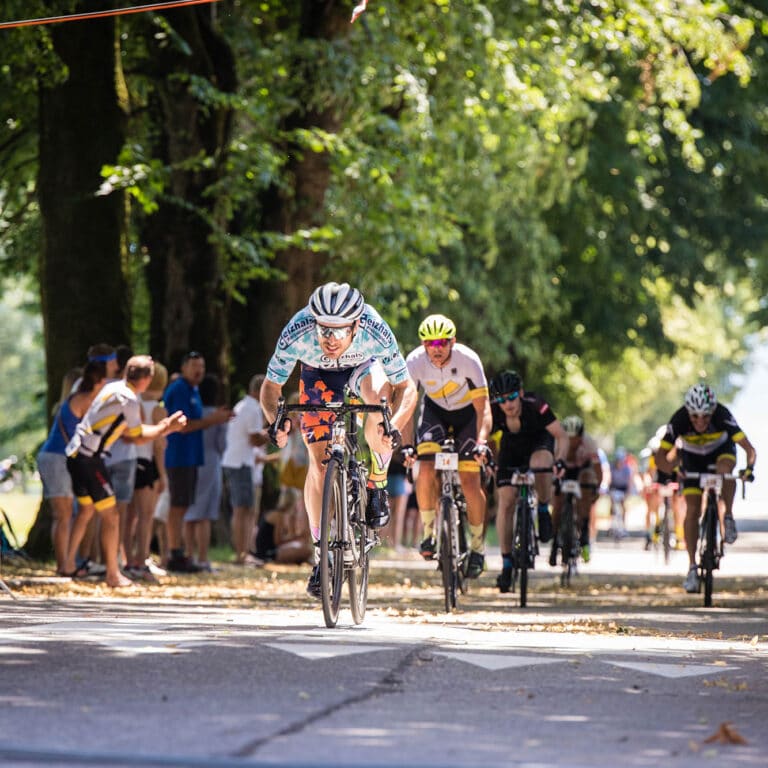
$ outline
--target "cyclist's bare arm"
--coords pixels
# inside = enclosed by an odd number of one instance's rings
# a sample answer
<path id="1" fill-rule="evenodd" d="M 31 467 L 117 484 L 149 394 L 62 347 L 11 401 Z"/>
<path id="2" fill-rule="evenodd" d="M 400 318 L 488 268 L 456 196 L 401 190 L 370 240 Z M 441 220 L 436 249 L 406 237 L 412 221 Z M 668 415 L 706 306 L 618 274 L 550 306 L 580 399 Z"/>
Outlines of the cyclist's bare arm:
<path id="1" fill-rule="evenodd" d="M 390 421 L 393 428 L 399 430 L 402 436 L 407 434 L 412 437 L 412 419 L 418 400 L 418 393 L 415 385 L 410 377 L 407 380 L 398 384 L 391 385 L 391 406 L 393 412 Z"/>
<path id="2" fill-rule="evenodd" d="M 555 438 L 555 461 L 559 460 L 563 462 L 567 460 L 569 445 L 569 437 L 559 420 L 556 420 L 546 426 L 546 430 Z"/>
<path id="3" fill-rule="evenodd" d="M 736 443 L 745 450 L 747 465 L 751 467 L 755 464 L 756 458 L 756 450 L 749 440 L 746 435 Z"/>
<path id="4" fill-rule="evenodd" d="M 277 415 L 278 405 L 278 401 L 282 394 L 282 385 L 278 384 L 267 379 L 265 379 L 262 385 L 259 396 L 260 403 L 266 420 L 268 424 L 273 424 Z M 288 441 L 288 433 L 291 427 L 290 419 L 285 421 L 286 430 L 277 429 L 275 433 L 275 442 L 279 448 L 284 448 Z"/>
<path id="5" fill-rule="evenodd" d="M 489 434 L 492 424 L 492 417 L 489 397 L 485 394 L 472 400 L 472 404 L 476 413 L 476 426 L 477 442 L 483 444 L 487 443 Z"/>

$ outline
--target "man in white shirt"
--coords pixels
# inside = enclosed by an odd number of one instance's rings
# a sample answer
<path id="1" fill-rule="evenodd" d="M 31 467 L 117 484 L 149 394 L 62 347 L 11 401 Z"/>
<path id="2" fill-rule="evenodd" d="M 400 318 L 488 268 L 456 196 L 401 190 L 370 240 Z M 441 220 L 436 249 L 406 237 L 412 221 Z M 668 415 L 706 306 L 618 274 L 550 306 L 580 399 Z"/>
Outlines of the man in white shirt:
<path id="1" fill-rule="evenodd" d="M 259 373 L 251 379 L 247 395 L 234 406 L 232 418 L 227 425 L 226 448 L 222 457 L 223 474 L 228 486 L 233 511 L 231 522 L 232 543 L 235 554 L 235 564 L 248 563 L 250 544 L 256 521 L 256 511 L 260 503 L 260 485 L 256 488 L 254 484 L 255 465 L 253 447 L 266 445 L 268 436 L 264 428 L 264 418 L 258 395 L 265 376 Z"/>

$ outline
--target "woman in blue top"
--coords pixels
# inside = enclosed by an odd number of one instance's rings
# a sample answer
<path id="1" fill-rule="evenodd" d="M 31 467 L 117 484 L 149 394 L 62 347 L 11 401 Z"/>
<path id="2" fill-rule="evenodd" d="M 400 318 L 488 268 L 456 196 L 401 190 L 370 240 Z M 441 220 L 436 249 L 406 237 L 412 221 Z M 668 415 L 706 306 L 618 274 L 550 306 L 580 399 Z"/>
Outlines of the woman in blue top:
<path id="1" fill-rule="evenodd" d="M 63 572 L 69 538 L 69 533 L 73 510 L 73 494 L 71 478 L 66 465 L 65 448 L 75 431 L 77 425 L 106 380 L 106 369 L 104 361 L 91 361 L 86 364 L 77 390 L 62 401 L 56 413 L 48 436 L 37 456 L 38 469 L 43 485 L 43 498 L 49 500 L 53 513 L 52 535 L 58 575 L 70 575 Z"/>

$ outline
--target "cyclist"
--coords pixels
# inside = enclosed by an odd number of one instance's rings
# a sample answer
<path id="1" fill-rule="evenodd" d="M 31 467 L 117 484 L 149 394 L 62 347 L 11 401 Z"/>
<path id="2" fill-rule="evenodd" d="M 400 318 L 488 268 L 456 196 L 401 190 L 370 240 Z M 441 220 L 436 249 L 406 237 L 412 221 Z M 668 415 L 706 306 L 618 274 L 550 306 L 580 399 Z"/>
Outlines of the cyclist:
<path id="1" fill-rule="evenodd" d="M 620 518 L 612 520 L 615 527 L 615 535 L 619 538 L 625 538 L 628 534 L 626 528 L 626 497 L 632 490 L 635 484 L 635 472 L 625 449 L 620 446 L 616 448 L 613 460 L 610 466 L 609 494 L 613 502 L 620 510 Z"/>
<path id="2" fill-rule="evenodd" d="M 486 376 L 479 356 L 466 345 L 457 342 L 455 324 L 446 315 L 434 314 L 425 318 L 419 326 L 418 334 L 422 344 L 411 352 L 406 359 L 409 372 L 417 387 L 424 390 L 423 406 L 416 432 L 417 454 L 420 464 L 415 488 L 425 536 L 420 547 L 420 554 L 427 560 L 435 556 L 434 533 L 437 497 L 434 457 L 445 437 L 453 431 L 459 453 L 459 475 L 466 502 L 471 539 L 467 576 L 476 579 L 484 570 L 484 527 L 486 508 L 486 498 L 481 481 L 480 470 L 488 455 L 487 438 L 492 424 Z M 406 442 L 410 442 L 412 428 L 409 424 Z"/>
<path id="3" fill-rule="evenodd" d="M 535 394 L 524 390 L 521 377 L 514 371 L 502 371 L 490 381 L 493 423 L 492 432 L 494 444 L 498 444 L 496 482 L 498 490 L 498 506 L 496 518 L 496 527 L 502 555 L 502 570 L 497 579 L 497 586 L 502 593 L 508 592 L 512 586 L 515 566 L 513 548 L 514 522 L 513 517 L 519 489 L 510 485 L 513 468 L 545 469 L 555 467 L 555 475 L 560 476 L 565 469 L 568 446 L 568 435 L 547 402 Z M 552 538 L 552 522 L 548 506 L 552 495 L 552 473 L 536 473 L 535 488 L 538 501 L 538 538 L 544 544 Z"/>
<path id="4" fill-rule="evenodd" d="M 717 401 L 714 391 L 705 382 L 690 386 L 686 393 L 683 406 L 673 414 L 656 454 L 656 462 L 659 469 L 670 473 L 674 468 L 674 450 L 676 443 L 682 471 L 683 493 L 686 503 L 686 514 L 684 528 L 686 545 L 689 557 L 689 572 L 682 585 L 688 593 L 699 592 L 699 580 L 696 558 L 700 516 L 702 509 L 702 490 L 697 479 L 685 479 L 685 471 L 707 473 L 714 464 L 716 473 L 732 473 L 736 462 L 736 443 L 746 452 L 747 467 L 741 473 L 746 481 L 754 479 L 755 449 L 728 409 Z M 734 480 L 724 480 L 722 490 L 723 504 L 720 509 L 721 532 L 725 543 L 736 542 L 737 532 L 732 512 L 735 487 Z"/>
<path id="5" fill-rule="evenodd" d="M 580 544 L 584 561 L 588 562 L 590 558 L 590 545 L 589 530 L 590 510 L 597 497 L 597 491 L 602 482 L 602 466 L 599 452 L 595 439 L 586 433 L 583 419 L 575 414 L 563 418 L 562 425 L 568 436 L 564 478 L 578 480 L 581 487 L 581 497 L 578 501 L 577 509 L 580 531 Z M 558 491 L 553 498 L 553 523 L 555 532 L 560 529 L 560 515 L 564 498 Z M 555 566 L 557 561 L 558 537 L 554 535 L 549 561 L 551 566 Z"/>
<path id="6" fill-rule="evenodd" d="M 309 299 L 308 305 L 293 316 L 280 334 L 260 392 L 260 401 L 267 420 L 271 423 L 269 433 L 273 442 L 280 448 L 286 446 L 292 425 L 289 419 L 282 425 L 274 424 L 279 396 L 297 362 L 301 363 L 299 403 L 314 405 L 343 401 L 346 390 L 368 404 L 378 404 L 385 395 L 393 407 L 391 422 L 393 430 L 402 430 L 411 417 L 417 403 L 417 394 L 393 332 L 376 310 L 366 303 L 360 291 L 346 283 L 329 282 L 316 288 Z M 318 553 L 325 457 L 334 417 L 331 412 L 303 413 L 301 420 L 302 436 L 308 448 L 309 464 L 304 490 L 305 504 L 312 536 Z M 386 489 L 387 470 L 398 435 L 386 436 L 378 419 L 366 419 L 364 430 L 371 457 L 366 514 L 367 523 L 374 528 L 384 527 L 389 520 L 389 507 Z M 315 564 L 306 591 L 313 597 L 321 597 L 319 566 Z M 375 363 L 380 364 L 388 380 L 376 388 L 371 375 Z"/>

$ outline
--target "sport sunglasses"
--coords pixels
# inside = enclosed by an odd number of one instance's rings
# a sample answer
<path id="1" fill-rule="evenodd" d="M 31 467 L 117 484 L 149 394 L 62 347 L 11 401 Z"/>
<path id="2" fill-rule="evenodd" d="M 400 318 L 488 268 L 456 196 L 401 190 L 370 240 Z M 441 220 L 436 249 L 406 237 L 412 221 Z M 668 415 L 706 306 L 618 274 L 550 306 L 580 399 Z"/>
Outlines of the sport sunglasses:
<path id="1" fill-rule="evenodd" d="M 515 391 L 513 392 L 504 394 L 497 397 L 493 399 L 493 402 L 497 404 L 501 404 L 505 402 L 511 402 L 515 400 L 519 397 L 519 391 Z"/>
<path id="2" fill-rule="evenodd" d="M 435 348 L 442 348 L 447 347 L 450 343 L 450 339 L 435 339 L 433 340 L 429 340 L 424 342 L 425 346 Z"/>
<path id="3" fill-rule="evenodd" d="M 317 332 L 320 337 L 327 339 L 332 337 L 337 340 L 343 340 L 352 333 L 354 326 L 352 325 L 340 327 L 334 327 L 317 325 Z"/>

